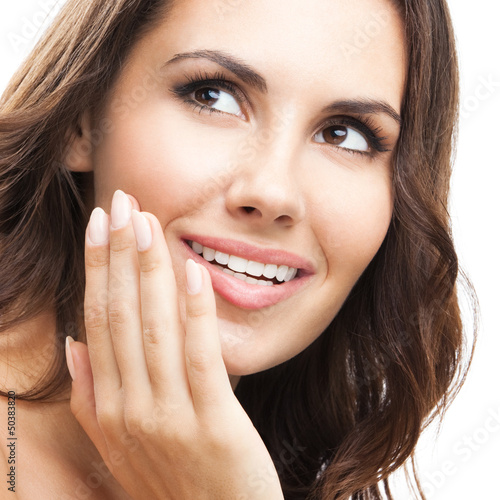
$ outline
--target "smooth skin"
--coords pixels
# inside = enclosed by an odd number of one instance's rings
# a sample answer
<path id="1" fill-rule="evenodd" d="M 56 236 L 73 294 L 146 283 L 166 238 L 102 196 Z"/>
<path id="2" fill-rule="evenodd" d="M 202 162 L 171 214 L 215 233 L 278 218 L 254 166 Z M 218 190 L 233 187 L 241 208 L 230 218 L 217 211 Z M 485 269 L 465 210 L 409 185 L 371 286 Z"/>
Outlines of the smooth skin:
<path id="1" fill-rule="evenodd" d="M 203 0 L 177 0 L 169 18 L 133 48 L 98 118 L 84 112 L 64 162 L 70 170 L 94 172 L 95 188 L 91 208 L 100 207 L 113 218 L 117 190 L 126 193 L 137 213 L 120 228 L 108 221 L 109 243 L 92 245 L 87 229 L 85 313 L 87 341 L 71 343 L 75 375 L 70 406 L 54 405 L 42 415 L 29 404 L 18 403 L 26 456 L 32 456 L 28 476 L 18 477 L 26 498 L 38 498 L 41 483 L 49 499 L 64 492 L 74 496 L 77 487 L 93 478 L 101 456 L 114 474 L 100 472 L 101 484 L 91 488 L 95 498 L 126 499 L 122 486 L 133 499 L 167 499 L 282 498 L 276 471 L 263 444 L 231 390 L 241 376 L 274 366 L 298 354 L 316 339 L 336 315 L 351 290 L 382 244 L 393 214 L 392 161 L 400 130 L 399 122 L 378 108 L 362 114 L 340 107 L 324 110 L 330 103 L 349 100 L 382 102 L 400 114 L 405 80 L 404 28 L 389 0 L 311 0 L 259 0 L 210 6 Z M 187 290 L 186 257 L 180 237 L 186 232 L 241 241 L 265 249 L 287 250 L 313 261 L 315 272 L 306 287 L 284 301 L 256 312 L 240 308 L 213 292 L 204 270 L 201 293 L 190 295 Z M 9 352 L 20 372 L 32 373 L 32 365 L 24 357 L 32 338 L 52 346 L 56 325 L 44 316 L 26 326 L 26 335 L 15 332 Z M 203 73 L 222 73 L 238 90 L 220 89 L 219 98 L 209 102 L 192 93 L 181 98 L 172 92 Z M 177 54 L 202 50 L 222 51 L 257 71 L 267 86 L 253 85 L 206 57 L 175 58 Z M 328 142 L 328 130 L 343 117 L 369 119 L 387 151 L 363 150 L 369 136 L 353 125 L 345 129 L 347 141 Z M 153 233 L 150 250 L 138 250 L 135 235 L 141 233 L 139 213 L 147 219 Z M 19 387 L 18 380 L 2 365 L 7 387 Z M 217 110 L 211 113 L 194 106 L 187 99 Z M 39 445 L 49 441 L 55 444 L 50 450 Z"/>

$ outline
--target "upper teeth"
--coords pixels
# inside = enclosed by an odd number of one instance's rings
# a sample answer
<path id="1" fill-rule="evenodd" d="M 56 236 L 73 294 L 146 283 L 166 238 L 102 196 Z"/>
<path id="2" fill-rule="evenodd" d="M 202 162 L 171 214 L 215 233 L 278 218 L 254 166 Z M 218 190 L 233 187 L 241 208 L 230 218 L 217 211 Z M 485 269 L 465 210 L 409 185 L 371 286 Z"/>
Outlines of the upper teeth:
<path id="1" fill-rule="evenodd" d="M 240 273 L 245 273 L 255 277 L 259 277 L 263 276 L 269 279 L 276 278 L 277 281 L 283 282 L 287 282 L 295 278 L 298 270 L 294 268 L 284 265 L 266 264 L 247 260 L 236 256 L 223 253 L 202 245 L 192 240 L 191 245 L 193 250 L 209 262 L 215 261 L 222 265 L 227 265 L 228 268 L 234 271 L 236 276 Z M 249 280 L 252 282 L 257 280 Z M 267 283 L 272 284 L 272 282 Z"/>

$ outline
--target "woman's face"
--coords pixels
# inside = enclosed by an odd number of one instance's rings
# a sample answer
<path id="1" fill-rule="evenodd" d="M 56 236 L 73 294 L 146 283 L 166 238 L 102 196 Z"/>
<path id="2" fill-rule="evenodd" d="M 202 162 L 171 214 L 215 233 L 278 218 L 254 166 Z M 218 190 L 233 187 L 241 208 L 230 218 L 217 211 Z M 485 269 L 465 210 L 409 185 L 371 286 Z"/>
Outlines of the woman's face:
<path id="1" fill-rule="evenodd" d="M 383 242 L 391 219 L 393 205 L 391 159 L 399 134 L 398 116 L 404 91 L 405 69 L 403 26 L 389 0 L 308 0 L 255 0 L 248 2 L 185 0 L 176 2 L 167 20 L 135 46 L 104 106 L 102 120 L 94 124 L 101 132 L 92 156 L 95 179 L 95 204 L 109 212 L 113 193 L 118 188 L 136 197 L 143 211 L 154 213 L 161 223 L 172 258 L 183 312 L 185 291 L 184 264 L 190 256 L 209 268 L 214 286 L 224 359 L 229 373 L 238 376 L 263 370 L 293 357 L 317 338 L 337 314 L 348 294 Z M 223 268 L 227 262 L 239 275 L 235 277 L 215 266 L 214 251 Z M 196 252 L 203 246 L 206 260 Z"/>

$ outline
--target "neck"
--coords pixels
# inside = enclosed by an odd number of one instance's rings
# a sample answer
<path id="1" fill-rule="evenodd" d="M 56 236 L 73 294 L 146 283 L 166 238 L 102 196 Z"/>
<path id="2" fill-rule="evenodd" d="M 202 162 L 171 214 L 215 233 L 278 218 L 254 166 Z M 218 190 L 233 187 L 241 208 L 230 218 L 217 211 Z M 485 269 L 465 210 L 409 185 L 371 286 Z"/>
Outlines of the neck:
<path id="1" fill-rule="evenodd" d="M 30 320 L 1 333 L 0 338 L 0 389 L 4 391 L 14 390 L 18 394 L 24 392 L 32 388 L 50 368 L 56 346 L 56 319 L 54 311 L 45 312 Z"/>

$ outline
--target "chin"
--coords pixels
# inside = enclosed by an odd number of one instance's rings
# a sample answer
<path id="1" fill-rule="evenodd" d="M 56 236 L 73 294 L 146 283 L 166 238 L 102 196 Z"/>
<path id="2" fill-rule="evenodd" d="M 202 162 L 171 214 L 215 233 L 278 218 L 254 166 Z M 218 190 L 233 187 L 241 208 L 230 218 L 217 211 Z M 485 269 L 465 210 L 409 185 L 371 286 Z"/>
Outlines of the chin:
<path id="1" fill-rule="evenodd" d="M 274 349 L 267 346 L 260 346 L 253 342 L 249 342 L 233 336 L 228 336 L 221 334 L 221 345 L 223 358 L 228 374 L 236 376 L 244 376 L 254 374 L 271 368 L 285 361 L 291 357 L 278 352 Z"/>
<path id="2" fill-rule="evenodd" d="M 261 359 L 244 344 L 246 344 L 243 340 L 241 346 L 234 343 L 230 343 L 222 341 L 222 350 L 223 358 L 228 374 L 235 376 L 244 376 L 259 372 L 267 368 Z"/>

